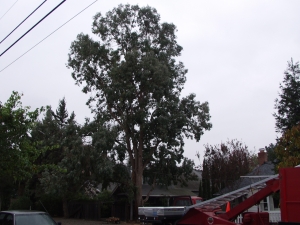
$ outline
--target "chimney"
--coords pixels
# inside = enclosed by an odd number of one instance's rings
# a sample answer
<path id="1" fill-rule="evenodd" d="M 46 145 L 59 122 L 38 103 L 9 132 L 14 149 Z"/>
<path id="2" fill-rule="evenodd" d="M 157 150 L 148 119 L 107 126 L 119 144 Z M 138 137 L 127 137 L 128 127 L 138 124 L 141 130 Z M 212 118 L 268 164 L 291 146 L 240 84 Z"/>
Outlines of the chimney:
<path id="1" fill-rule="evenodd" d="M 266 153 L 264 148 L 260 148 L 259 151 L 258 156 L 258 160 L 259 166 L 263 165 L 266 161 L 267 163 L 267 151 Z"/>

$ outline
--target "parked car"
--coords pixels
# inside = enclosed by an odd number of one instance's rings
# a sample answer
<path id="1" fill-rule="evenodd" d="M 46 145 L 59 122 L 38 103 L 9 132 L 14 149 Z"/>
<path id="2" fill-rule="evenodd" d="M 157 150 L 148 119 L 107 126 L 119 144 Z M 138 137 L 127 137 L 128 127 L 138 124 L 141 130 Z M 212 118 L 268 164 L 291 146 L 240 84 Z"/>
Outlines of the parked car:
<path id="1" fill-rule="evenodd" d="M 60 222 L 56 222 L 52 219 L 48 213 L 39 211 L 32 211 L 18 210 L 14 210 L 12 211 L 1 211 L 0 214 L 0 225 L 61 225 L 61 223 Z"/>

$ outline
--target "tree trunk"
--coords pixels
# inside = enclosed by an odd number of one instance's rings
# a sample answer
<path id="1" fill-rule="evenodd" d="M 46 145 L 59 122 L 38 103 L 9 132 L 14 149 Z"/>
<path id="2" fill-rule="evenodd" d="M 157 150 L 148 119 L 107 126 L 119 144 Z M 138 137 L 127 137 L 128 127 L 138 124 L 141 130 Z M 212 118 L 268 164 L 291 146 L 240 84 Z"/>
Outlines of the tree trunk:
<path id="1" fill-rule="evenodd" d="M 133 179 L 134 185 L 136 189 L 135 195 L 134 214 L 134 219 L 137 219 L 138 217 L 138 207 L 142 206 L 142 186 L 143 174 L 143 170 L 142 151 L 142 145 L 140 145 L 135 151 L 135 155 L 134 174 Z"/>
<path id="2" fill-rule="evenodd" d="M 23 196 L 25 191 L 25 182 L 24 181 L 20 181 L 18 187 L 18 196 Z"/>
<path id="3" fill-rule="evenodd" d="M 68 206 L 68 202 L 66 197 L 63 197 L 63 208 L 64 218 L 69 218 Z"/>
<path id="4" fill-rule="evenodd" d="M 136 173 L 136 181 L 135 185 L 136 189 L 135 198 L 134 217 L 134 219 L 137 219 L 138 215 L 138 207 L 142 206 L 142 173 L 138 173 L 137 175 Z"/>

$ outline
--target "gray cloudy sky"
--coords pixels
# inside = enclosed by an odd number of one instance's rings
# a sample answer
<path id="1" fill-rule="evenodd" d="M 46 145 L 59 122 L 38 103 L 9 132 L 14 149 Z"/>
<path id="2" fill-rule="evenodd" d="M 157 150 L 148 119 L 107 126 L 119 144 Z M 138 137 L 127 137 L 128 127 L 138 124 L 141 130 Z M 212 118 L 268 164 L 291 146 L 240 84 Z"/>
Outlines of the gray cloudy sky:
<path id="1" fill-rule="evenodd" d="M 157 9 L 161 16 L 161 22 L 173 22 L 177 26 L 178 43 L 184 48 L 180 59 L 189 71 L 187 75 L 187 80 L 183 94 L 196 93 L 197 99 L 201 102 L 208 101 L 210 106 L 212 129 L 203 135 L 200 142 L 187 141 L 185 155 L 190 158 L 194 158 L 197 151 L 203 156 L 204 144 L 216 145 L 229 139 L 237 139 L 248 145 L 249 149 L 255 151 L 275 141 L 275 121 L 272 115 L 274 111 L 274 100 L 278 96 L 279 84 L 283 79 L 283 74 L 288 62 L 292 57 L 295 61 L 300 61 L 300 13 L 300 0 L 280 0 L 266 1 L 262 0 L 210 1 L 195 0 L 187 1 L 170 0 L 150 1 L 113 0 L 107 1 L 98 1 L 13 64 L 0 73 L 0 101 L 5 102 L 13 90 L 23 93 L 22 105 L 28 105 L 34 108 L 51 104 L 56 109 L 59 99 L 66 97 L 69 112 L 74 110 L 78 120 L 82 122 L 85 117 L 90 117 L 90 112 L 85 103 L 88 97 L 81 92 L 81 88 L 74 85 L 70 70 L 66 68 L 70 44 L 80 32 L 91 33 L 92 17 L 98 12 L 105 13 L 121 3 L 138 4 L 142 6 L 148 5 Z M 81 10 L 95 0 L 88 0 L 82 1 L 68 0 L 0 58 L 0 71 L 5 67 Z M 42 0 L 19 0 L 7 14 L 3 16 L 15 1 L 8 1 L 0 0 L 0 36 L 1 40 L 42 2 Z M 40 19 L 62 1 L 60 0 L 48 0 L 45 4 L 7 39 L 0 46 L 1 53 Z"/>

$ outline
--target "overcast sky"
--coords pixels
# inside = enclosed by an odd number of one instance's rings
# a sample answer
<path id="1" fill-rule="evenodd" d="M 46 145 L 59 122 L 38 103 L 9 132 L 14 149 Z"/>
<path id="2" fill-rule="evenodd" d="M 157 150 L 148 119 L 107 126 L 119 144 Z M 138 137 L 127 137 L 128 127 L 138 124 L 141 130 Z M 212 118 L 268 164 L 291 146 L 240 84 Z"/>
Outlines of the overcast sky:
<path id="1" fill-rule="evenodd" d="M 283 73 L 287 66 L 287 62 L 292 58 L 296 61 L 300 61 L 300 12 L 300 0 L 265 1 L 261 0 L 237 1 L 179 1 L 175 0 L 155 1 L 117 1 L 113 0 L 105 1 L 98 0 L 96 3 L 68 23 L 21 58 L 0 73 L 0 101 L 5 102 L 13 90 L 18 91 L 24 94 L 22 99 L 23 105 L 27 105 L 33 108 L 49 105 L 56 109 L 59 99 L 66 98 L 68 111 L 75 111 L 78 122 L 83 122 L 84 118 L 91 116 L 89 109 L 85 104 L 88 96 L 81 92 L 81 88 L 75 85 L 71 75 L 71 70 L 66 67 L 70 45 L 79 33 L 91 33 L 92 17 L 98 12 L 104 14 L 120 4 L 138 4 L 142 6 L 148 5 L 157 9 L 162 22 L 174 23 L 178 29 L 177 35 L 179 44 L 184 48 L 180 59 L 188 70 L 187 80 L 183 94 L 195 93 L 200 102 L 209 101 L 211 120 L 213 127 L 203 135 L 200 142 L 186 141 L 185 154 L 188 158 L 194 159 L 196 152 L 200 152 L 202 159 L 205 144 L 215 145 L 233 139 L 241 141 L 254 151 L 274 142 L 277 135 L 275 131 L 274 108 L 274 101 L 278 96 L 279 84 L 283 79 Z M 88 0 L 82 1 L 68 0 L 57 9 L 0 58 L 0 71 L 76 14 L 95 0 Z M 0 36 L 1 40 L 8 34 L 40 4 L 43 0 L 28 0 L 8 1 L 0 0 Z M 1 53 L 22 35 L 39 20 L 61 2 L 61 0 L 48 0 L 44 5 L 0 45 Z M 7 12 L 14 2 L 17 3 Z"/>

